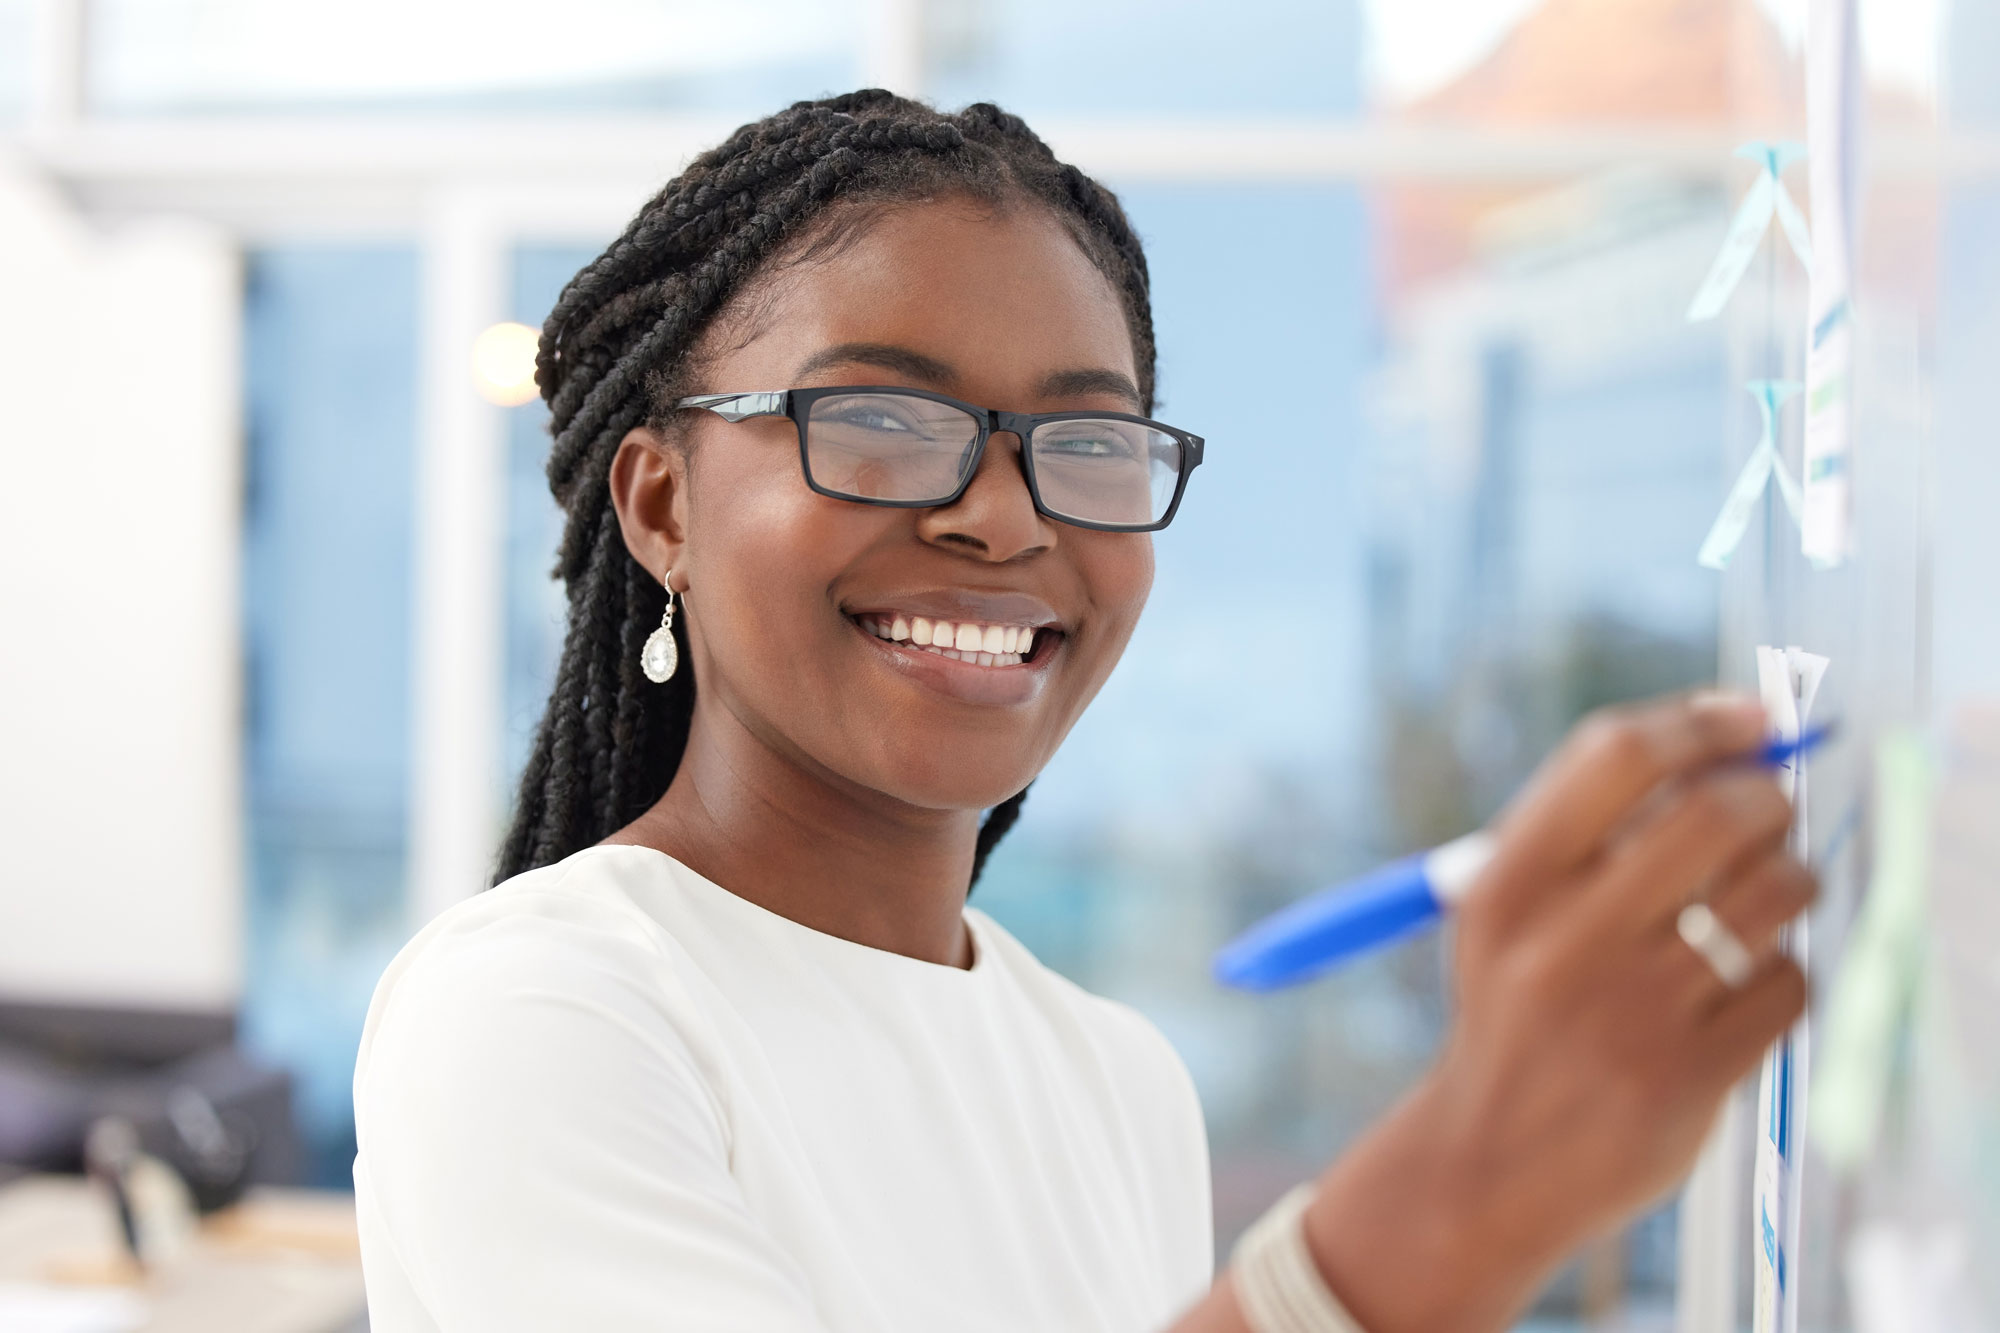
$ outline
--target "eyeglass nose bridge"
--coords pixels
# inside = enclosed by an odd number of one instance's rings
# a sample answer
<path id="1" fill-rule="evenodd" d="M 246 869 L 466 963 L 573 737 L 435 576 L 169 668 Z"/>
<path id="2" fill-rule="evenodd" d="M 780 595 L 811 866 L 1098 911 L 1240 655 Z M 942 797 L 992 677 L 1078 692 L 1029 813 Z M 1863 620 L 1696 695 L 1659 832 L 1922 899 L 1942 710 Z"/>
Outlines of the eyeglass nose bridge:
<path id="1" fill-rule="evenodd" d="M 1024 443 L 1033 427 L 1033 418 L 1028 414 L 994 409 L 989 412 L 989 433 L 1008 433 L 1014 435 Z"/>
<path id="2" fill-rule="evenodd" d="M 1043 517 L 1052 517 L 1042 506 L 1029 455 L 1028 441 L 1034 425 L 1030 414 L 991 409 L 977 415 L 978 431 L 964 475 L 956 491 L 948 499 L 938 502 L 939 508 L 953 505 L 962 500 L 983 465 L 987 450 L 994 434 L 1012 434 L 1017 441 L 1016 456 L 1017 467 L 1029 494 L 1030 502 Z"/>

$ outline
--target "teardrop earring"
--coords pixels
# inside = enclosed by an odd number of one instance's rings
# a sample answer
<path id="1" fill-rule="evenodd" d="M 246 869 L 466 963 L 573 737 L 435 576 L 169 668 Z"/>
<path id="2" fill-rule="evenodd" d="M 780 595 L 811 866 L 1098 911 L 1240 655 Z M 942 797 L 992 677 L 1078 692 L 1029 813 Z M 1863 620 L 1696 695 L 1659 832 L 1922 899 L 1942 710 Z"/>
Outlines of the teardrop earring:
<path id="1" fill-rule="evenodd" d="M 675 594 L 671 586 L 671 568 L 663 581 L 667 594 L 667 603 L 660 626 L 653 631 L 643 646 L 640 658 L 641 668 L 646 677 L 654 683 L 663 683 L 671 679 L 677 670 L 679 657 L 678 648 L 673 632 L 675 609 Z"/>

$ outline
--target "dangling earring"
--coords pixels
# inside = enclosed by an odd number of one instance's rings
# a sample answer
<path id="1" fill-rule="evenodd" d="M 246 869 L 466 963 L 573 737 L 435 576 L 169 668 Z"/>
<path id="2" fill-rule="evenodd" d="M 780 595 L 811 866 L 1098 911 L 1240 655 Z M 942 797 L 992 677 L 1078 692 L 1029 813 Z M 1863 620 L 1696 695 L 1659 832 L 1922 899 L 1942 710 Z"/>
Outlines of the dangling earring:
<path id="1" fill-rule="evenodd" d="M 671 679 L 677 670 L 679 654 L 673 631 L 675 608 L 670 569 L 663 583 L 667 593 L 667 603 L 660 626 L 653 631 L 642 648 L 640 662 L 644 675 L 654 683 L 663 683 Z"/>

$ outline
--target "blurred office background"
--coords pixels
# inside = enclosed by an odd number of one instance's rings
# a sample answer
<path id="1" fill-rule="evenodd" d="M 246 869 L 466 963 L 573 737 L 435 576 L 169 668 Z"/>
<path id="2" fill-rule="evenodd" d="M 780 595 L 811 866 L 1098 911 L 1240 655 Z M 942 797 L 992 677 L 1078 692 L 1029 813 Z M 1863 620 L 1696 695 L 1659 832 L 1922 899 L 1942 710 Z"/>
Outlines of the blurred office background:
<path id="1" fill-rule="evenodd" d="M 289 1087 L 295 1181 L 345 1189 L 354 1149 L 349 1084 L 364 1007 L 381 968 L 423 919 L 480 888 L 562 635 L 544 421 L 516 324 L 537 328 L 562 284 L 689 155 L 786 101 L 875 83 L 952 104 L 995 99 L 1120 192 L 1150 250 L 1159 325 L 1161 415 L 1207 435 L 1211 456 L 1159 550 L 1157 592 L 1125 661 L 1033 795 L 974 898 L 1061 972 L 1149 1013 L 1190 1063 L 1210 1118 L 1219 1244 L 1392 1102 L 1427 1063 L 1449 1014 L 1444 946 L 1421 939 L 1301 991 L 1254 1001 L 1217 990 L 1205 960 L 1236 928 L 1309 887 L 1467 829 L 1490 813 L 1572 720 L 1596 704 L 1715 679 L 1750 680 L 1749 644 L 1796 636 L 1815 611 L 1768 597 L 1797 534 L 1767 505 L 1726 575 L 1693 558 L 1758 429 L 1744 379 L 1798 374 L 1804 274 L 1768 243 L 1723 319 L 1691 325 L 1682 316 L 1750 176 L 1730 150 L 1745 138 L 1803 138 L 1802 0 L 583 0 L 552 7 L 513 0 L 0 0 L 0 536 L 5 607 L 0 996 L 16 1010 L 226 1015 L 242 1056 Z M 1918 561 L 1939 319 L 1979 322 L 2000 281 L 1974 240 L 1949 244 L 1951 208 L 1976 221 L 1998 178 L 1992 153 L 1950 151 L 1945 131 L 1994 117 L 1978 73 L 2000 57 L 2000 29 L 1973 4 L 1870 0 L 1860 6 L 1873 162 L 1861 280 L 1873 313 L 1867 439 L 1898 443 L 1870 538 Z M 1671 1206 L 1588 1255 L 1542 1302 L 1550 1326 L 1670 1327 L 1677 1229 Z M 1931 659 L 1869 657 L 1870 700 L 1891 721 L 1937 708 Z M 1971 592 L 1954 584 L 1910 612 L 1962 662 L 1984 660 Z"/>

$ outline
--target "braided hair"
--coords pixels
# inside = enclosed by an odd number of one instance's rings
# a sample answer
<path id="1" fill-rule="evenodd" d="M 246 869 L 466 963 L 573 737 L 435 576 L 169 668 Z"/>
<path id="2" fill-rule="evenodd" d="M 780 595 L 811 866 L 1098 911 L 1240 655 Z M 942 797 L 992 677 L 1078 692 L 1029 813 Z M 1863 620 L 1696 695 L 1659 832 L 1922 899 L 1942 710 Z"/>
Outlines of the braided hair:
<path id="1" fill-rule="evenodd" d="M 694 390 L 701 336 L 751 281 L 781 262 L 835 251 L 881 208 L 960 195 L 998 207 L 1025 200 L 1048 209 L 1121 294 L 1143 399 L 1151 411 L 1155 357 L 1147 269 L 1142 249 L 1114 195 L 1077 169 L 1061 162 L 1021 119 L 982 102 L 950 115 L 882 90 L 866 90 L 804 103 L 738 129 L 724 144 L 698 157 L 644 206 L 618 239 L 568 283 L 546 321 L 538 350 L 536 380 L 552 414 L 548 478 L 567 517 L 554 574 L 567 584 L 568 626 L 553 689 L 522 777 L 514 816 L 498 860 L 496 881 L 561 859 L 630 823 L 665 794 L 686 748 L 697 686 L 687 666 L 663 685 L 646 680 L 638 667 L 642 645 L 662 616 L 666 593 L 624 546 L 609 487 L 610 464 L 625 434 L 644 423 L 672 437 L 676 400 Z M 1017 818 L 1025 790 L 992 809 L 978 832 L 972 873 L 975 883 L 991 850 Z"/>

